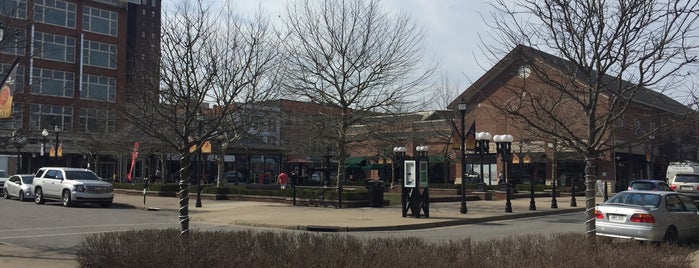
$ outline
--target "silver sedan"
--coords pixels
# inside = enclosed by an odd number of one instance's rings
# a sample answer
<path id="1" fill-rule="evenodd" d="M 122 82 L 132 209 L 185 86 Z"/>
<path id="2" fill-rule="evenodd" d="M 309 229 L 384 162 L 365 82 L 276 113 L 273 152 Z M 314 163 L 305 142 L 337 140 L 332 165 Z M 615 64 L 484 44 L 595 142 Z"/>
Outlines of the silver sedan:
<path id="1" fill-rule="evenodd" d="M 644 191 L 625 191 L 616 194 L 606 202 L 596 206 L 595 212 L 596 222 L 596 234 L 600 236 L 672 243 L 691 240 L 699 237 L 699 209 L 692 199 L 682 194 L 674 192 Z"/>
<path id="2" fill-rule="evenodd" d="M 17 174 L 11 176 L 5 183 L 3 192 L 3 196 L 5 199 L 9 199 L 12 197 L 16 197 L 21 201 L 30 200 L 34 198 L 32 190 L 33 186 L 32 184 L 34 176 L 33 174 Z"/>

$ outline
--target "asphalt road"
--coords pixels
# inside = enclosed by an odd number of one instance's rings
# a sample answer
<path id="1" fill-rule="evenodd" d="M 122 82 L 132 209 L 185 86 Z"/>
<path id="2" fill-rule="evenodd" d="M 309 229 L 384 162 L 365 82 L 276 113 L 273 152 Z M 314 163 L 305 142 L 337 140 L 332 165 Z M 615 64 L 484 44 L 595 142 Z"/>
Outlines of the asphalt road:
<path id="1" fill-rule="evenodd" d="M 44 205 L 37 205 L 32 202 L 23 202 L 2 199 L 0 203 L 0 215 L 3 219 L 0 223 L 0 242 L 45 251 L 67 254 L 75 254 L 77 246 L 85 235 L 103 232 L 115 232 L 129 230 L 171 228 L 179 229 L 177 212 L 169 211 L 148 211 L 121 207 L 101 208 L 97 206 L 62 207 L 59 202 L 48 202 Z M 441 241 L 469 237 L 475 240 L 486 239 L 511 234 L 584 231 L 584 226 L 581 222 L 584 218 L 582 212 L 553 216 L 459 226 L 420 230 L 381 232 L 355 232 L 347 234 L 362 237 L 379 237 L 383 236 L 400 237 L 420 237 L 430 241 Z M 191 227 L 195 229 L 230 230 L 255 229 L 264 229 L 250 227 L 213 225 L 191 222 Z"/>
<path id="2" fill-rule="evenodd" d="M 430 242 L 441 242 L 468 238 L 474 241 L 481 241 L 493 239 L 500 239 L 515 235 L 543 234 L 556 233 L 564 233 L 573 232 L 584 233 L 585 229 L 584 221 L 585 217 L 583 212 L 572 213 L 538 217 L 497 221 L 474 224 L 419 230 L 393 231 L 385 232 L 366 232 L 350 233 L 353 235 L 370 238 L 389 237 L 417 237 Z"/>
<path id="3" fill-rule="evenodd" d="M 57 202 L 51 202 L 44 205 L 37 205 L 32 202 L 23 202 L 0 199 L 0 244 L 15 245 L 33 250 L 35 255 L 27 254 L 26 260 L 49 256 L 57 261 L 68 260 L 66 265 L 57 267 L 73 267 L 75 262 L 70 260 L 77 251 L 77 247 L 86 235 L 103 232 L 116 232 L 130 230 L 171 228 L 178 229 L 177 212 L 171 211 L 150 211 L 121 207 L 101 208 L 97 206 L 63 207 Z M 441 242 L 466 238 L 478 241 L 503 238 L 514 235 L 537 234 L 546 234 L 556 232 L 584 232 L 584 214 L 580 212 L 521 219 L 497 221 L 475 224 L 418 230 L 375 232 L 352 232 L 340 234 L 366 238 L 389 237 L 418 237 L 430 242 Z M 244 226 L 216 225 L 191 222 L 191 229 L 210 230 L 242 230 L 246 229 L 265 230 L 270 229 Z M 20 260 L 13 266 L 15 258 L 3 264 L 13 267 L 26 267 L 26 261 Z M 0 256 L 0 262 L 6 261 L 5 255 L 12 256 L 13 252 L 2 252 Z M 291 230 L 277 230 L 287 232 L 296 232 Z M 697 244 L 689 246 L 695 248 Z"/>

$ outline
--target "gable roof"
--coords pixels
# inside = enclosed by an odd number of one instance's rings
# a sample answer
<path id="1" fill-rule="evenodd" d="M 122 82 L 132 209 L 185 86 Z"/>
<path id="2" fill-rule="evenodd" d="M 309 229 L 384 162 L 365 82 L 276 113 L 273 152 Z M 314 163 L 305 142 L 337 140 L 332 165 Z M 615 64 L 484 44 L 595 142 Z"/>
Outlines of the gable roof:
<path id="1" fill-rule="evenodd" d="M 534 59 L 538 59 L 554 68 L 558 69 L 565 73 L 575 70 L 580 78 L 585 77 L 581 70 L 575 66 L 575 64 L 569 61 L 542 51 L 520 44 L 512 50 L 454 100 L 447 106 L 451 109 L 455 110 L 457 104 L 463 99 L 467 101 L 471 99 L 497 77 L 514 64 L 530 61 Z M 642 87 L 632 95 L 626 96 L 634 102 L 647 106 L 677 114 L 686 114 L 693 111 L 689 107 L 659 92 L 654 91 L 644 87 Z M 609 75 L 605 75 L 602 79 L 610 83 L 610 86 L 616 86 L 616 83 L 623 83 L 625 87 L 632 84 L 630 82 L 618 79 Z"/>

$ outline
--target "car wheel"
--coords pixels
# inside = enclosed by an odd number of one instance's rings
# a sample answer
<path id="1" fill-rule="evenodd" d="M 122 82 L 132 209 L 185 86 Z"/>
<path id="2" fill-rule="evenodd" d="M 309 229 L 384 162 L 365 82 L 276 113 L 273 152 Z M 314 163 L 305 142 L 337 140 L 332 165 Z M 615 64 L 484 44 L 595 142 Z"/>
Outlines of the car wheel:
<path id="1" fill-rule="evenodd" d="M 44 204 L 45 202 L 43 195 L 42 189 L 41 188 L 37 188 L 35 191 L 35 200 L 34 200 L 36 204 Z"/>
<path id="2" fill-rule="evenodd" d="M 669 227 L 666 231 L 663 240 L 663 242 L 670 244 L 677 244 L 678 240 L 678 236 L 677 231 L 674 227 Z"/>
<path id="3" fill-rule="evenodd" d="M 21 189 L 19 192 L 18 199 L 21 202 L 26 201 L 25 196 L 24 198 L 24 193 Z"/>
<path id="4" fill-rule="evenodd" d="M 64 190 L 62 196 L 63 206 L 66 207 L 70 207 L 72 204 L 70 191 L 66 190 Z"/>
<path id="5" fill-rule="evenodd" d="M 10 199 L 10 197 L 9 193 L 6 188 L 3 188 L 3 195 L 4 199 Z"/>
<path id="6" fill-rule="evenodd" d="M 100 202 L 100 207 L 105 208 L 107 208 L 111 206 L 112 202 L 102 202 L 101 204 Z"/>

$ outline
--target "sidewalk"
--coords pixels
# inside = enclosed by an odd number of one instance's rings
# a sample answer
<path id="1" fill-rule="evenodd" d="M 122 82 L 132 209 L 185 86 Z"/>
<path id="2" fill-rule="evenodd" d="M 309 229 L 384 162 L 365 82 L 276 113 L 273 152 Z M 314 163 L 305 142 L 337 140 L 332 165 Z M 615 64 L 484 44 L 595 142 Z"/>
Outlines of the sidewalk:
<path id="1" fill-rule="evenodd" d="M 573 212 L 584 212 L 585 198 L 581 196 L 576 197 L 577 207 L 570 207 L 570 197 L 557 197 L 558 208 L 551 208 L 551 197 L 535 197 L 536 210 L 529 210 L 530 198 L 511 199 L 513 213 L 505 213 L 505 200 L 480 201 L 466 201 L 468 211 L 465 215 L 460 213 L 460 202 L 450 202 L 430 203 L 430 217 L 415 218 L 410 215 L 403 217 L 400 204 L 379 208 L 370 207 L 352 208 L 343 208 L 296 206 L 281 203 L 203 199 L 201 208 L 195 207 L 196 195 L 190 194 L 189 210 L 192 221 L 198 221 L 216 224 L 232 224 L 287 229 L 319 231 L 369 231 L 418 229 L 478 223 L 498 220 L 540 216 Z M 179 211 L 178 197 L 165 197 L 147 196 L 145 207 L 143 201 L 143 195 L 117 193 L 114 200 L 115 206 L 126 206 L 142 209 L 156 209 L 170 211 Z M 596 197 L 596 203 L 602 203 L 602 197 Z"/>

